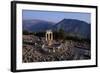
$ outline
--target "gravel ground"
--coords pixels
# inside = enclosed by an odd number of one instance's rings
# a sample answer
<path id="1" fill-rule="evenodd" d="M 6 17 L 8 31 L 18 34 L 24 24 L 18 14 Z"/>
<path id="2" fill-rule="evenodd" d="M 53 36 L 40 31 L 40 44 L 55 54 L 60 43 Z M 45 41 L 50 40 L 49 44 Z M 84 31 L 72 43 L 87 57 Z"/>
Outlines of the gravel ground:
<path id="1" fill-rule="evenodd" d="M 23 41 L 22 56 L 23 60 L 22 58 L 23 63 L 34 62 L 42 62 L 53 61 L 57 61 L 72 60 L 77 60 L 90 59 L 90 55 L 91 57 L 90 53 L 90 49 L 87 50 L 87 49 L 86 50 L 82 48 L 76 48 L 75 46 L 81 46 L 82 43 L 77 44 L 79 43 L 71 41 L 67 41 L 64 45 L 67 45 L 66 48 L 61 49 L 57 50 L 59 49 L 55 49 L 56 52 L 52 53 L 49 53 L 45 51 L 42 49 L 41 48 L 41 44 L 42 44 L 46 41 L 44 41 L 41 43 L 41 41 L 37 38 L 39 37 L 34 36 L 30 35 L 32 36 L 24 36 L 23 39 L 24 43 Z M 87 46 L 87 44 L 85 48 L 89 48 L 91 47 L 88 47 L 89 45 L 88 43 L 88 46 Z M 35 44 L 36 41 L 38 44 Z M 44 38 L 42 39 L 44 40 Z M 74 44 L 76 43 L 76 45 Z"/>

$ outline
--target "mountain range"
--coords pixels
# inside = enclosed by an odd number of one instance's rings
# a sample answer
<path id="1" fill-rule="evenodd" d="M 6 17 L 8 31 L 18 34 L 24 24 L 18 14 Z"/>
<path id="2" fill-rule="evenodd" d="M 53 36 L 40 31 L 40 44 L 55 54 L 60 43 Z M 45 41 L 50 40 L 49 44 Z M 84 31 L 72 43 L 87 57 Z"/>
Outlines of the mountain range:
<path id="1" fill-rule="evenodd" d="M 40 20 L 23 20 L 23 30 L 26 30 L 32 32 L 42 32 L 47 30 L 51 28 L 52 28 L 52 26 L 54 23 L 46 21 Z"/>
<path id="2" fill-rule="evenodd" d="M 91 30 L 91 24 L 87 23 L 87 22 L 75 19 L 64 19 L 60 21 L 61 22 L 55 23 L 41 20 L 23 20 L 23 30 L 26 30 L 32 32 L 45 32 L 45 31 L 50 29 L 54 31 L 59 31 L 57 30 L 62 29 L 67 33 L 74 33 L 76 35 L 77 34 L 82 36 L 86 38 L 90 38 L 91 32 L 90 34 Z"/>

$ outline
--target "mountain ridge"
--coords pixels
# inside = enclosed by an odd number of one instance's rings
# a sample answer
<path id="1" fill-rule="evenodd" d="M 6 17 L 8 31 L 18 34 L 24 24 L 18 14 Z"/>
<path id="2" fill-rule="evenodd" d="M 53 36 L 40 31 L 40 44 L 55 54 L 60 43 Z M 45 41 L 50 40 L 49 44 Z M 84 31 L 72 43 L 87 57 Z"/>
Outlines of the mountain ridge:
<path id="1" fill-rule="evenodd" d="M 66 32 L 72 33 L 76 33 L 83 36 L 87 38 L 90 38 L 91 32 L 90 34 L 91 29 L 91 25 L 88 23 L 87 22 L 75 19 L 64 19 L 60 21 L 61 22 L 55 23 L 46 21 L 38 20 L 29 20 L 31 21 L 27 20 L 28 22 L 28 23 L 24 21 L 23 22 L 23 29 L 26 30 L 36 32 L 43 32 L 49 29 L 53 30 L 54 31 L 59 31 L 57 30 L 62 29 Z"/>

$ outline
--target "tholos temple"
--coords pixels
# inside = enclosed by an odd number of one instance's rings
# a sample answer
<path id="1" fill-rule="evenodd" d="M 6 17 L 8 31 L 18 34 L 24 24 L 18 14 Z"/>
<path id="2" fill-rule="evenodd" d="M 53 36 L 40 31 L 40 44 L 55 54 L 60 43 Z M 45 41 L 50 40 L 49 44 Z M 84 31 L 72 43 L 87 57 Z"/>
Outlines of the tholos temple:
<path id="1" fill-rule="evenodd" d="M 53 38 L 53 34 L 52 30 L 47 30 L 46 33 L 46 39 L 47 43 L 49 46 L 52 45 Z"/>

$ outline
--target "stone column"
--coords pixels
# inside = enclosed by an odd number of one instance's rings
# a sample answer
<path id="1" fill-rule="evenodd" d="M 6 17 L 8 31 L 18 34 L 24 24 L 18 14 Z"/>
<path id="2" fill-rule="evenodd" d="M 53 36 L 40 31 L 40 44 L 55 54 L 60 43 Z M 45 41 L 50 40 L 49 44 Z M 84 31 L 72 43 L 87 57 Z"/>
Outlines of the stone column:
<path id="1" fill-rule="evenodd" d="M 51 32 L 50 30 L 46 32 L 46 40 L 49 46 L 50 45 L 52 44 L 53 36 L 52 30 Z"/>

